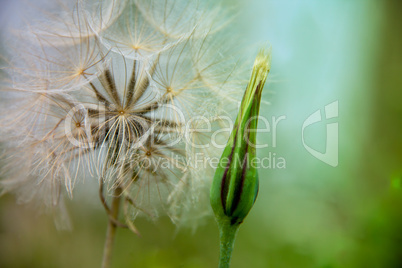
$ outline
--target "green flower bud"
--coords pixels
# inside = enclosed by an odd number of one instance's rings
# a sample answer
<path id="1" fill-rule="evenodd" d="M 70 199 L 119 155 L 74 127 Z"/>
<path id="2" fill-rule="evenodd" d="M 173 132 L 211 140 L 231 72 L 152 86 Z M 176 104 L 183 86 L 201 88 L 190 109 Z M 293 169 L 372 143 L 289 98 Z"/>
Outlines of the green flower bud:
<path id="1" fill-rule="evenodd" d="M 264 85 L 270 69 L 270 51 L 265 50 L 261 50 L 258 54 L 255 61 L 251 77 L 243 97 L 240 109 L 230 137 L 221 157 L 220 162 L 216 171 L 211 188 L 210 197 L 211 205 L 217 218 L 219 224 L 223 223 L 233 225 L 237 225 L 241 223 L 250 211 L 256 199 L 258 191 L 258 171 L 256 167 L 251 165 L 256 157 L 256 134 L 261 95 Z"/>

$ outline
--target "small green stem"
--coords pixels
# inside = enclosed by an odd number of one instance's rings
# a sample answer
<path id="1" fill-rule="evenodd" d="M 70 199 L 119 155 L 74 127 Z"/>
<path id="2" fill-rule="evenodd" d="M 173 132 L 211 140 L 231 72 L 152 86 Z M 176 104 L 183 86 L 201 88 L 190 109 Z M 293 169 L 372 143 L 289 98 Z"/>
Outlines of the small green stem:
<path id="1" fill-rule="evenodd" d="M 119 186 L 114 191 L 114 195 L 112 200 L 108 222 L 107 230 L 106 234 L 106 238 L 104 246 L 103 258 L 102 263 L 102 268 L 108 268 L 110 267 L 112 252 L 114 241 L 117 225 L 116 226 L 116 221 L 118 217 L 119 210 L 121 198 L 122 190 Z"/>
<path id="2" fill-rule="evenodd" d="M 221 222 L 219 223 L 220 235 L 220 255 L 219 268 L 229 268 L 233 249 L 234 247 L 235 238 L 239 227 L 239 224 L 237 224 L 231 225 L 230 222 Z"/>

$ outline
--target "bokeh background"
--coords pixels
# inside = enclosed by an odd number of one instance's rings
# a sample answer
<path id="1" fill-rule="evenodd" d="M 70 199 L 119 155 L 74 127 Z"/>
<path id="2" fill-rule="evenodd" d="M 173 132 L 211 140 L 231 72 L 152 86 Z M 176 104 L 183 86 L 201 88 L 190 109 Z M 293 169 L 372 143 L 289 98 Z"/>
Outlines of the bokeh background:
<path id="1" fill-rule="evenodd" d="M 265 86 L 264 101 L 260 113 L 272 124 L 272 117 L 285 116 L 276 129 L 276 144 L 273 144 L 273 131 L 259 134 L 259 141 L 270 146 L 259 151 L 260 157 L 271 157 L 271 167 L 260 171 L 260 192 L 255 205 L 239 232 L 233 256 L 232 267 L 277 268 L 378 268 L 402 267 L 402 37 L 402 1 L 345 1 L 341 0 L 307 1 L 236 0 L 224 2 L 237 15 L 233 22 L 248 50 L 255 51 L 268 40 L 272 47 L 272 69 L 269 83 Z M 73 226 L 73 231 L 57 231 L 51 215 L 38 215 L 28 206 L 16 205 L 14 195 L 5 195 L 0 198 L 0 267 L 100 267 L 107 218 L 97 198 L 97 188 L 87 182 L 75 191 L 75 198 L 67 204 Z M 142 236 L 138 237 L 127 230 L 118 230 L 113 259 L 113 267 L 143 267 L 160 268 L 183 267 L 218 267 L 218 229 L 212 217 L 195 231 L 188 229 L 177 229 L 166 217 L 155 222 L 139 219 L 137 224 Z M 310 126 L 305 133 L 305 141 L 311 148 L 325 152 L 326 123 L 339 123 L 339 164 L 335 167 L 326 164 L 309 154 L 303 146 L 301 132 L 304 120 L 315 111 L 338 100 L 339 116 Z M 2 30 L 18 22 L 19 6 L 10 0 L 0 0 L 0 22 Z M 287 161 L 284 169 L 273 164 L 274 158 Z"/>

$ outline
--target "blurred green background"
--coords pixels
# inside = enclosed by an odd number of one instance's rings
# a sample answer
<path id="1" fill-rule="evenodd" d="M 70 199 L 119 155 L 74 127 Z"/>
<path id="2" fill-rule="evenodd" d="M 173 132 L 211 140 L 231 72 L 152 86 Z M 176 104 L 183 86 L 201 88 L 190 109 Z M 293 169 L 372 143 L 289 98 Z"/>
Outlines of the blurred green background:
<path id="1" fill-rule="evenodd" d="M 264 100 L 272 103 L 262 105 L 260 114 L 267 118 L 285 116 L 276 129 L 276 147 L 272 142 L 273 132 L 259 134 L 259 141 L 270 146 L 259 151 L 260 157 L 283 158 L 286 162 L 286 168 L 271 167 L 260 171 L 260 192 L 255 205 L 239 232 L 232 262 L 232 268 L 254 267 L 291 268 L 385 268 L 402 267 L 402 34 L 402 1 L 278 1 L 259 0 L 243 1 L 226 1 L 228 6 L 236 3 L 234 10 L 238 14 L 233 22 L 252 52 L 267 41 L 272 45 L 273 60 L 270 80 L 265 89 Z M 0 200 L 0 267 L 100 267 L 106 224 L 106 215 L 97 199 L 97 189 L 86 182 L 67 205 L 72 218 L 73 231 L 57 231 L 50 215 L 37 215 L 28 207 L 17 205 L 12 195 L 5 195 Z M 194 232 L 186 229 L 178 229 L 165 217 L 154 223 L 141 219 L 137 223 L 142 236 L 138 237 L 127 230 L 118 230 L 113 259 L 113 267 L 149 267 L 154 268 L 187 267 L 218 267 L 218 230 L 213 218 Z M 305 142 L 317 151 L 325 152 L 326 123 L 339 123 L 339 165 L 333 168 L 312 156 L 303 146 L 301 132 L 304 120 L 315 111 L 334 101 L 339 103 L 339 117 L 312 125 L 305 132 Z M 2 22 L 7 18 L 2 12 Z"/>

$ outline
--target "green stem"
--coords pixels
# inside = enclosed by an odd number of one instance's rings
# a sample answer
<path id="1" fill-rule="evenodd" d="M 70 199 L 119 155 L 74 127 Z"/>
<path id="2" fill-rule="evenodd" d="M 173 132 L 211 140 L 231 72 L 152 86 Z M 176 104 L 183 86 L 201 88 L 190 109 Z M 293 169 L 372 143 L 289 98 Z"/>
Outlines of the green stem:
<path id="1" fill-rule="evenodd" d="M 233 249 L 234 247 L 235 238 L 240 224 L 236 224 L 232 225 L 228 222 L 221 222 L 220 224 L 219 222 L 220 236 L 220 255 L 219 268 L 229 268 Z"/>
<path id="2" fill-rule="evenodd" d="M 108 219 L 108 223 L 105 242 L 104 247 L 102 263 L 102 268 L 108 268 L 110 267 L 112 252 L 114 241 L 117 225 L 116 226 L 116 221 L 118 216 L 120 205 L 122 190 L 119 186 L 114 191 L 114 195 L 112 201 L 110 209 L 110 214 Z"/>

